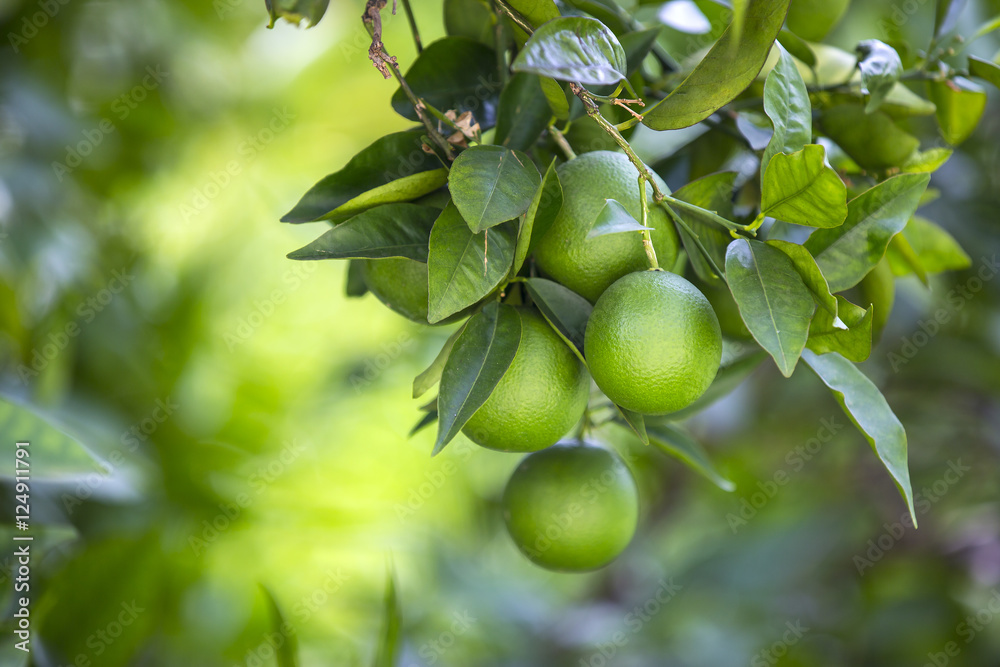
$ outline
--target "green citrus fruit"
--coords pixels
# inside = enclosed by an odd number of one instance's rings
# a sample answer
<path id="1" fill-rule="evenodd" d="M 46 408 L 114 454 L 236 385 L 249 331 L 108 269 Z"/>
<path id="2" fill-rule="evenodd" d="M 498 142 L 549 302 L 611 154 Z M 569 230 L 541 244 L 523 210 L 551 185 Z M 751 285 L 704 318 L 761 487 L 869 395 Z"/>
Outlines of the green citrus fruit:
<path id="1" fill-rule="evenodd" d="M 428 270 L 426 264 L 407 258 L 384 258 L 386 259 L 363 260 L 361 273 L 366 286 L 381 302 L 395 312 L 413 321 L 428 325 Z M 467 309 L 432 324 L 432 326 L 448 324 L 456 321 L 468 314 Z"/>
<path id="2" fill-rule="evenodd" d="M 664 414 L 682 409 L 700 397 L 713 381 L 721 360 L 722 342 L 719 322 L 709 302 L 697 288 L 682 277 L 665 271 L 641 271 L 624 276 L 605 291 L 595 306 L 588 322 L 585 335 L 585 353 L 592 376 L 603 392 L 618 405 L 641 414 Z"/>
<path id="3" fill-rule="evenodd" d="M 608 151 L 595 151 L 586 153 L 561 165 L 557 171 L 563 190 L 563 204 L 551 227 L 533 252 L 537 265 L 544 273 L 594 303 L 606 288 L 623 275 L 646 268 L 648 263 L 639 233 L 610 234 L 588 239 L 587 235 L 607 199 L 616 199 L 639 221 L 641 215 L 638 185 L 638 173 L 625 154 Z M 678 249 L 678 237 L 669 217 L 661 207 L 650 207 L 648 225 L 655 230 L 651 234 L 659 264 L 668 267 L 674 265 Z M 666 185 L 657 178 L 660 189 L 668 191 Z M 647 198 L 652 199 L 651 188 L 647 187 Z"/>
<path id="4" fill-rule="evenodd" d="M 526 457 L 514 471 L 506 486 L 502 501 L 504 519 L 509 533 L 519 550 L 535 563 L 549 569 L 567 571 L 593 570 L 607 565 L 625 549 L 635 532 L 638 520 L 638 489 L 632 474 L 616 453 L 599 446 L 566 441 Z"/>
<path id="5" fill-rule="evenodd" d="M 509 368 L 486 401 L 464 426 L 462 432 L 480 446 L 499 451 L 532 452 L 550 446 L 569 431 L 581 418 L 589 397 L 590 383 L 585 366 L 540 315 L 527 309 L 519 309 L 522 326 L 522 335 L 516 354 Z"/>

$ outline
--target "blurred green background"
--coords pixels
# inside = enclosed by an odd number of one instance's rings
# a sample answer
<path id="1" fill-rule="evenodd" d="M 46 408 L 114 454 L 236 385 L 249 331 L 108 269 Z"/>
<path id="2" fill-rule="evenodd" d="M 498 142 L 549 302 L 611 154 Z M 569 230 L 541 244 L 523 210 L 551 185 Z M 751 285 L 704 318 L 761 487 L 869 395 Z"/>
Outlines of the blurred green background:
<path id="1" fill-rule="evenodd" d="M 644 511 L 636 541 L 612 567 L 589 575 L 550 574 L 529 564 L 507 540 L 497 508 L 500 492 L 518 457 L 479 449 L 461 437 L 431 460 L 432 430 L 406 438 L 420 415 L 409 382 L 436 355 L 450 328 L 420 329 L 372 299 L 346 300 L 344 263 L 293 263 L 284 255 L 316 237 L 319 228 L 277 223 L 307 187 L 383 134 L 409 126 L 388 104 L 395 87 L 370 66 L 359 0 L 334 0 L 323 22 L 307 31 L 283 23 L 268 31 L 263 3 L 256 0 L 0 0 L 0 330 L 0 376 L 4 526 L 0 533 L 3 624 L 0 665 L 25 665 L 29 658 L 13 647 L 13 440 L 32 439 L 32 656 L 33 665 L 276 665 L 276 647 L 295 641 L 303 666 L 371 664 L 380 627 L 387 561 L 394 563 L 403 613 L 403 665 L 752 665 L 1000 665 L 1000 289 L 986 268 L 1000 249 L 1000 106 L 994 89 L 981 127 L 931 182 L 942 195 L 922 212 L 954 233 L 972 257 L 972 269 L 936 279 L 929 291 L 911 277 L 899 281 L 891 320 L 866 369 L 907 427 L 920 530 L 898 525 L 906 510 L 873 453 L 808 369 L 784 381 L 770 362 L 691 425 L 738 489 L 725 494 L 675 461 L 608 432 L 641 481 Z M 933 2 L 857 2 L 827 41 L 850 51 L 859 39 L 901 37 L 922 48 L 933 27 Z M 385 12 L 385 43 L 404 67 L 415 57 L 405 18 Z M 440 1 L 414 1 L 425 44 L 443 34 Z M 1000 10 L 997 1 L 968 3 L 958 26 L 965 35 Z M 682 147 L 663 169 L 680 186 L 701 154 Z M 277 635 L 264 585 L 278 602 L 295 635 Z M 972 53 L 992 59 L 999 46 L 995 33 L 975 43 Z M 938 307 L 952 314 L 933 334 L 926 322 Z M 931 126 L 913 122 L 926 146 L 939 144 Z M 897 34 L 881 34 L 895 11 L 904 18 Z M 740 156 L 724 142 L 711 149 L 731 161 Z"/>

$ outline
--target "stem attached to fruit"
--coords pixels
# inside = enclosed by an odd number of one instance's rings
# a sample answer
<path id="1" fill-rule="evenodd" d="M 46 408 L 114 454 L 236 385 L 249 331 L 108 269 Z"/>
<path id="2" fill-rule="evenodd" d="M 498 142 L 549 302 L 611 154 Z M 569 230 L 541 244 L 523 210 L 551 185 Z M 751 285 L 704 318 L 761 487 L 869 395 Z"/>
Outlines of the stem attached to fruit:
<path id="1" fill-rule="evenodd" d="M 659 269 L 659 267 L 648 224 L 648 205 L 646 189 L 646 179 L 641 173 L 638 178 L 638 182 L 640 194 L 641 212 L 641 224 L 645 228 L 642 232 L 643 245 L 650 264 L 650 269 Z"/>

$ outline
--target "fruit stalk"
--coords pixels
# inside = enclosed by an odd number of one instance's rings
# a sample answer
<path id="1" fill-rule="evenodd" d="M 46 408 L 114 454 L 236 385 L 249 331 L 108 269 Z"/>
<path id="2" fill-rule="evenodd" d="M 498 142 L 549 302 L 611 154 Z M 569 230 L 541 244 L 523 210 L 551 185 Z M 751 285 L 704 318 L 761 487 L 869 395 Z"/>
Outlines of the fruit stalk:
<path id="1" fill-rule="evenodd" d="M 659 267 L 648 224 L 648 205 L 646 189 L 646 177 L 640 174 L 638 178 L 638 183 L 640 192 L 641 214 L 641 223 L 644 228 L 642 232 L 643 245 L 650 264 L 650 269 L 658 269 Z"/>

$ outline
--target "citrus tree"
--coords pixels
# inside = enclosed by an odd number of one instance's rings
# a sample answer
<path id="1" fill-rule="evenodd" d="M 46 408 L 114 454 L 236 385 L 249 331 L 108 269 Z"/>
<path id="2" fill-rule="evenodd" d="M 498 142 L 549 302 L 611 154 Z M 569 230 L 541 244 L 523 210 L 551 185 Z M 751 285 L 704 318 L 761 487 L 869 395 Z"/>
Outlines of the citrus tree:
<path id="1" fill-rule="evenodd" d="M 917 211 L 935 197 L 930 176 L 974 130 L 986 106 L 983 82 L 1000 87 L 1000 65 L 961 54 L 966 44 L 996 27 L 995 21 L 967 39 L 953 33 L 960 4 L 945 0 L 918 10 L 934 14 L 925 45 L 894 41 L 894 25 L 882 20 L 852 53 L 823 43 L 849 3 L 802 0 L 621 4 L 606 0 L 445 0 L 445 38 L 424 45 L 407 0 L 402 1 L 419 55 L 404 67 L 381 38 L 386 0 L 368 0 L 360 17 L 372 37 L 368 56 L 377 71 L 398 85 L 391 104 L 414 128 L 385 135 L 308 190 L 282 221 L 328 223 L 318 239 L 288 256 L 295 260 L 346 259 L 348 297 L 370 293 L 402 316 L 429 326 L 459 323 L 431 365 L 412 382 L 423 415 L 412 431 L 436 426 L 435 455 L 461 432 L 484 448 L 529 454 L 511 476 L 502 504 L 509 532 L 524 555 L 545 568 L 582 571 L 604 566 L 625 548 L 636 528 L 639 497 L 628 467 L 598 440 L 603 429 L 620 428 L 676 458 L 726 491 L 734 487 L 713 465 L 709 455 L 684 427 L 684 420 L 726 395 L 761 363 L 772 363 L 788 378 L 801 361 L 830 392 L 886 469 L 916 525 L 905 430 L 875 384 L 855 366 L 868 358 L 893 305 L 894 278 L 967 268 L 970 259 L 949 234 Z M 324 0 L 270 1 L 271 19 L 320 21 L 327 5 Z"/>

